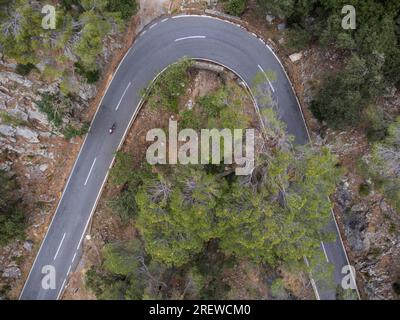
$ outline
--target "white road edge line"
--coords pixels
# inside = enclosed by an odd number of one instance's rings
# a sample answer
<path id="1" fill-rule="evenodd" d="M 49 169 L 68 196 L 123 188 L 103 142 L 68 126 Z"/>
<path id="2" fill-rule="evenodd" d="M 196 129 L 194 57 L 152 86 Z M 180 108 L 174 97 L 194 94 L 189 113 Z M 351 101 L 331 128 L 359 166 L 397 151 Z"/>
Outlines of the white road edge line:
<path id="1" fill-rule="evenodd" d="M 54 255 L 53 261 L 55 261 L 57 257 L 61 247 L 66 235 L 66 233 L 64 233 L 60 243 L 56 252 L 55 257 Z"/>
<path id="2" fill-rule="evenodd" d="M 164 22 L 168 20 L 168 18 L 166 18 L 161 21 L 162 22 Z"/>
<path id="3" fill-rule="evenodd" d="M 64 286 L 66 282 L 66 278 L 64 278 L 64 279 L 59 292 L 57 296 L 57 299 L 58 301 L 63 290 Z"/>
<path id="4" fill-rule="evenodd" d="M 198 35 L 196 36 L 189 36 L 175 39 L 174 42 L 176 42 L 189 39 L 203 39 L 207 37 L 205 36 Z"/>
<path id="5" fill-rule="evenodd" d="M 312 276 L 311 271 L 309 274 L 310 277 L 310 281 L 315 295 L 317 300 L 321 300 L 317 287 L 315 281 Z M 307 257 L 304 256 L 304 260 L 308 268 L 309 266 L 310 268 L 310 265 L 308 261 Z"/>
<path id="6" fill-rule="evenodd" d="M 94 160 L 90 169 L 87 177 L 84 184 L 86 186 L 92 171 L 95 164 L 97 158 L 94 158 Z"/>
<path id="7" fill-rule="evenodd" d="M 129 82 L 120 99 L 116 107 L 115 111 L 117 111 L 127 91 L 131 85 L 131 82 Z"/>
<path id="8" fill-rule="evenodd" d="M 71 263 L 73 263 L 76 257 L 77 254 L 76 251 L 72 259 Z"/>
<path id="9" fill-rule="evenodd" d="M 72 265 L 70 265 L 67 272 L 67 278 L 71 270 Z"/>
<path id="10" fill-rule="evenodd" d="M 264 75 L 266 79 L 267 80 L 270 87 L 273 92 L 275 92 L 275 90 L 272 84 L 263 68 L 259 65 L 258 66 L 258 67 Z"/>
<path id="11" fill-rule="evenodd" d="M 316 284 L 313 278 L 311 278 L 311 281 L 310 279 L 313 288 L 314 290 L 314 292 L 316 296 L 317 300 L 321 300 L 321 299 L 317 290 L 316 285 Z"/>
<path id="12" fill-rule="evenodd" d="M 158 23 L 155 23 L 149 27 L 149 30 L 156 26 L 157 26 Z"/>
<path id="13" fill-rule="evenodd" d="M 323 241 L 321 241 L 321 245 L 323 249 L 324 254 L 325 254 L 326 261 L 329 262 L 328 256 L 324 245 Z"/>

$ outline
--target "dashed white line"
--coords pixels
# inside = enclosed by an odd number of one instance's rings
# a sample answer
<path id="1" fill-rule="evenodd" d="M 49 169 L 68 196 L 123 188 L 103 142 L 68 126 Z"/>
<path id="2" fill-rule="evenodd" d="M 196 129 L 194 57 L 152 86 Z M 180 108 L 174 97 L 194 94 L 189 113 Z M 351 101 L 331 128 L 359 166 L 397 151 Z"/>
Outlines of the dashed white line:
<path id="1" fill-rule="evenodd" d="M 166 19 L 161 20 L 161 22 L 164 22 L 168 20 L 168 18 L 164 18 Z"/>
<path id="2" fill-rule="evenodd" d="M 126 93 L 128 89 L 131 85 L 131 82 L 129 82 L 120 99 L 117 105 L 115 110 L 117 111 Z"/>
<path id="3" fill-rule="evenodd" d="M 55 261 L 57 257 L 61 247 L 66 235 L 66 233 L 64 233 L 60 243 L 57 250 L 55 255 L 53 259 Z"/>
<path id="4" fill-rule="evenodd" d="M 84 184 L 86 187 L 86 185 L 88 181 L 94 166 L 94 165 L 96 161 L 96 157 L 93 162 L 87 177 Z"/>
<path id="5" fill-rule="evenodd" d="M 325 255 L 326 261 L 329 262 L 329 261 L 325 247 L 323 241 L 321 241 L 321 245 L 324 253 Z"/>
<path id="6" fill-rule="evenodd" d="M 173 40 L 176 42 L 189 39 L 202 39 L 206 38 L 206 36 L 202 36 L 198 35 L 200 36 L 189 36 L 180 38 Z"/>
<path id="7" fill-rule="evenodd" d="M 151 29 L 157 25 L 159 23 L 155 23 L 148 28 Z"/>
<path id="8" fill-rule="evenodd" d="M 272 84 L 263 68 L 259 65 L 258 66 L 258 67 L 264 75 L 266 79 L 267 80 L 270 87 L 273 92 L 275 92 L 275 90 Z"/>

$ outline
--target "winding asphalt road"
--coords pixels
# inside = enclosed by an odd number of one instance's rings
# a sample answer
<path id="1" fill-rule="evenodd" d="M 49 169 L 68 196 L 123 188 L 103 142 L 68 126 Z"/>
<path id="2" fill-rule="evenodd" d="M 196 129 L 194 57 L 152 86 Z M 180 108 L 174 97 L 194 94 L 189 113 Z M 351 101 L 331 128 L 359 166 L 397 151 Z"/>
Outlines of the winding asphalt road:
<path id="1" fill-rule="evenodd" d="M 296 142 L 302 144 L 307 143 L 309 139 L 303 118 L 290 83 L 279 61 L 270 48 L 252 34 L 237 25 L 206 16 L 175 16 L 154 21 L 144 29 L 124 58 L 115 74 L 92 122 L 90 132 L 87 136 L 76 161 L 52 221 L 21 294 L 19 299 L 56 299 L 60 298 L 71 271 L 75 268 L 85 233 L 111 166 L 114 160 L 114 154 L 121 144 L 138 110 L 141 100 L 140 89 L 145 88 L 156 75 L 170 64 L 185 56 L 217 62 L 233 70 L 250 86 L 256 74 L 261 71 L 273 71 L 276 75 L 276 79 L 267 80 L 269 87 L 277 101 L 279 117 L 286 123 L 288 132 L 295 136 Z M 334 219 L 327 228 L 337 235 L 335 242 L 320 244 L 326 259 L 335 266 L 335 282 L 339 284 L 342 278 L 341 270 L 348 262 Z M 325 290 L 312 283 L 318 299 L 335 299 L 335 291 Z M 42 280 L 49 285 L 46 266 L 55 267 L 55 288 L 43 289 Z M 108 134 L 108 130 L 114 122 L 118 124 L 113 135 Z"/>

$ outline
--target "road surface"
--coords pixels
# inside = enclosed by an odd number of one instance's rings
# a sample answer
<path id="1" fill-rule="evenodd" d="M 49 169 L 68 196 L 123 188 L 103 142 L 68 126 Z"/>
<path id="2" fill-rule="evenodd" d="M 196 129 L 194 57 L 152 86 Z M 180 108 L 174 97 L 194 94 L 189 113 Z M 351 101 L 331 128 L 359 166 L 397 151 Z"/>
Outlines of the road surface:
<path id="1" fill-rule="evenodd" d="M 155 20 L 143 30 L 119 66 L 104 96 L 91 125 L 90 132 L 86 137 L 69 178 L 50 226 L 41 246 L 19 299 L 59 299 L 68 280 L 68 276 L 79 259 L 79 253 L 86 230 L 95 208 L 114 158 L 114 154 L 121 144 L 140 104 L 140 90 L 148 85 L 164 68 L 185 56 L 217 62 L 231 69 L 250 86 L 256 73 L 272 70 L 277 77 L 267 83 L 277 100 L 279 117 L 287 124 L 287 129 L 295 138 L 297 143 L 303 144 L 308 142 L 307 130 L 298 103 L 286 74 L 278 59 L 268 47 L 254 35 L 234 24 L 206 16 L 175 16 Z M 320 244 L 326 259 L 335 266 L 335 281 L 340 284 L 342 267 L 348 264 L 346 254 L 340 239 L 334 219 L 328 228 L 337 235 L 337 240 L 333 243 Z M 317 284 L 313 287 L 318 299 L 335 299 L 335 292 L 320 289 Z M 55 286 L 51 287 L 50 273 L 47 268 L 55 268 Z M 118 124 L 113 135 L 109 135 L 108 130 L 114 122 Z M 44 289 L 42 282 L 48 285 Z"/>

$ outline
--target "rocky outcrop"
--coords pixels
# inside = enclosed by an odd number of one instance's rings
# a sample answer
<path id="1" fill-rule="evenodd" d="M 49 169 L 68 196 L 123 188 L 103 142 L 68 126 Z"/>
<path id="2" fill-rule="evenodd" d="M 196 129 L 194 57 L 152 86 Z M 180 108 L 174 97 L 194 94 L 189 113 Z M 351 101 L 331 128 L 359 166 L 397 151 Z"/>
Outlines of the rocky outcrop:
<path id="1" fill-rule="evenodd" d="M 363 284 L 362 292 L 369 299 L 396 299 L 396 294 L 393 290 L 393 284 L 399 279 L 398 266 L 400 262 L 400 223 L 398 215 L 395 211 L 379 194 L 373 193 L 369 196 L 361 198 L 350 190 L 348 181 L 345 181 L 340 184 L 336 197 L 336 203 L 341 215 L 345 234 L 345 238 L 349 247 L 352 258 L 359 276 L 363 279 L 358 282 Z"/>

